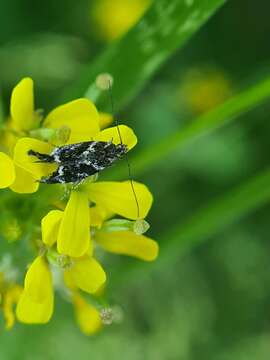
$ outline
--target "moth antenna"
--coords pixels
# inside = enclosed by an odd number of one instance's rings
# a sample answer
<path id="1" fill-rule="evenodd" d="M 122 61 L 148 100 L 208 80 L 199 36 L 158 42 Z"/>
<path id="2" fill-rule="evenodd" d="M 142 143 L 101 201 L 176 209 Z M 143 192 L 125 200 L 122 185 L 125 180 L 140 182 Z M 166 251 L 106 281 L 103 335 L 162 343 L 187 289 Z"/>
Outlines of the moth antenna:
<path id="1" fill-rule="evenodd" d="M 137 210 L 137 217 L 139 220 L 140 216 L 140 210 L 138 198 L 136 193 L 132 177 L 131 167 L 128 156 L 127 151 L 125 154 L 125 159 L 127 164 L 128 170 L 128 176 L 131 186 L 132 191 L 135 199 Z M 112 82 L 111 78 L 108 78 L 108 88 L 110 97 L 111 109 L 112 115 L 114 115 L 114 105 L 112 89 Z M 115 117 L 115 121 L 119 137 L 121 145 L 123 145 L 122 137 L 121 134 L 119 124 L 117 117 Z"/>

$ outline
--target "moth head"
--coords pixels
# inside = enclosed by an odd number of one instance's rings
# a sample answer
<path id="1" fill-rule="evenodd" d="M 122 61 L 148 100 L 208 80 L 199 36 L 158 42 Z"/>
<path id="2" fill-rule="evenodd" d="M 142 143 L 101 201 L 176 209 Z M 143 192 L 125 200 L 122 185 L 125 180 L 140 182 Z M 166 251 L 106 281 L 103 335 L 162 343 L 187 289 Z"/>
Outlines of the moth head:
<path id="1" fill-rule="evenodd" d="M 124 154 L 128 152 L 128 149 L 126 145 L 124 144 L 119 144 L 117 145 L 116 146 L 116 153 L 118 157 L 120 157 L 124 155 Z"/>

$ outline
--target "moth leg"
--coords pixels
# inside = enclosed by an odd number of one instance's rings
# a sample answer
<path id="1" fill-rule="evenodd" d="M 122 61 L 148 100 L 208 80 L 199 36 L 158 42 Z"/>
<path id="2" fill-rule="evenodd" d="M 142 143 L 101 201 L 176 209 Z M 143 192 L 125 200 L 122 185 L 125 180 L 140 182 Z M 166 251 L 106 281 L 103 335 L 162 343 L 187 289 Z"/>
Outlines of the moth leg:
<path id="1" fill-rule="evenodd" d="M 77 182 L 72 184 L 72 190 L 76 190 L 85 180 L 86 179 L 82 179 L 78 181 Z"/>
<path id="2" fill-rule="evenodd" d="M 70 195 L 70 190 L 67 184 L 65 184 L 67 183 L 63 184 L 64 190 L 62 195 L 60 199 L 62 201 L 68 199 Z"/>
<path id="3" fill-rule="evenodd" d="M 27 155 L 34 156 L 39 159 L 39 162 L 45 162 L 50 163 L 54 162 L 54 157 L 48 154 L 43 154 L 33 150 L 29 150 Z"/>
<path id="4" fill-rule="evenodd" d="M 74 182 L 73 182 L 72 186 L 72 190 L 75 190 L 81 185 L 85 182 L 88 176 L 86 176 L 85 174 L 84 176 L 80 178 Z M 97 172 L 94 174 L 96 175 L 99 173 Z M 94 175 L 89 175 L 89 176 L 93 176 Z"/>

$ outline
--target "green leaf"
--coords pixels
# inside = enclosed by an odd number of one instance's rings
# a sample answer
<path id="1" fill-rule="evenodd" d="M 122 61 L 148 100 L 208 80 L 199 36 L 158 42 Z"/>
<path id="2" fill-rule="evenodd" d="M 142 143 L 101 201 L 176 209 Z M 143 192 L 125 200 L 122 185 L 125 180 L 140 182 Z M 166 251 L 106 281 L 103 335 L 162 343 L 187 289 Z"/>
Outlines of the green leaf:
<path id="1" fill-rule="evenodd" d="M 270 169 L 268 169 L 214 201 L 197 211 L 182 224 L 178 225 L 163 237 L 160 242 L 160 256 L 156 262 L 151 265 L 151 270 L 155 270 L 161 269 L 173 263 L 176 258 L 192 250 L 200 244 L 208 240 L 214 235 L 229 225 L 238 221 L 244 216 L 255 210 L 266 203 L 270 200 Z M 115 276 L 118 283 L 128 278 L 130 282 L 132 276 L 137 277 L 145 273 L 146 264 L 137 262 L 134 262 L 124 269 L 120 267 L 116 270 Z"/>
<path id="2" fill-rule="evenodd" d="M 93 62 L 87 66 L 76 83 L 67 92 L 64 96 L 65 100 L 83 96 L 91 98 L 97 96 L 94 88 L 95 78 L 101 73 L 110 73 L 114 79 L 114 86 L 113 90 L 116 107 L 118 109 L 124 105 L 139 92 L 146 82 L 175 51 L 183 46 L 186 42 L 226 0 L 155 0 L 150 8 L 138 24 L 120 40 L 114 43 L 102 54 Z M 108 104 L 108 97 L 106 97 Z"/>
<path id="3" fill-rule="evenodd" d="M 169 136 L 160 142 L 145 149 L 132 158 L 133 172 L 138 176 L 142 173 L 151 169 L 158 164 L 160 160 L 194 140 L 200 136 L 204 135 L 224 125 L 233 120 L 235 120 L 241 115 L 254 108 L 266 100 L 270 98 L 270 75 L 266 79 L 255 85 L 237 94 L 216 108 L 192 121 L 189 125 Z M 115 170 L 110 172 L 109 177 L 114 179 L 119 178 L 126 177 L 126 164 L 120 164 Z"/>

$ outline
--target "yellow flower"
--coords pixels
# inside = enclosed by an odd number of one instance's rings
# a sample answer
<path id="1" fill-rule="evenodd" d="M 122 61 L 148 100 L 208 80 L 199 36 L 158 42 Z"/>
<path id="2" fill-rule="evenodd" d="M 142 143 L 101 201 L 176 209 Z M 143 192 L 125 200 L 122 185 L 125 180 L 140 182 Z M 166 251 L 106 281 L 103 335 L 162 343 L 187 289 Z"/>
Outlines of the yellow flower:
<path id="1" fill-rule="evenodd" d="M 113 120 L 114 120 L 112 115 L 111 114 L 105 113 L 100 112 L 99 115 L 100 115 L 99 119 L 100 129 L 102 129 L 106 128 L 112 124 Z"/>
<path id="2" fill-rule="evenodd" d="M 100 32 L 101 37 L 108 41 L 114 40 L 120 37 L 126 33 L 132 26 L 136 24 L 141 17 L 149 6 L 151 2 L 150 0 L 99 0 L 96 1 L 91 15 L 95 22 Z"/>
<path id="3" fill-rule="evenodd" d="M 35 111 L 34 107 L 34 103 L 33 80 L 30 78 L 24 78 L 16 85 L 12 92 L 10 103 L 11 123 L 11 127 L 20 132 L 28 131 L 34 128 L 38 127 L 40 118 L 38 114 Z"/>
<path id="4" fill-rule="evenodd" d="M 108 182 L 90 183 L 81 189 L 73 190 L 64 211 L 58 210 L 54 210 L 48 213 L 42 220 L 42 228 L 43 240 L 46 245 L 51 246 L 57 241 L 57 249 L 59 253 L 72 257 L 80 257 L 87 253 L 92 255 L 93 251 L 93 242 L 91 238 L 90 225 L 94 226 L 101 227 L 103 221 L 109 216 L 116 214 L 123 216 L 129 219 L 136 220 L 138 216 L 136 203 L 129 180 L 124 182 Z M 147 216 L 152 204 L 152 195 L 146 186 L 137 182 L 133 182 L 133 184 L 139 204 L 140 217 L 143 218 Z M 89 200 L 95 203 L 98 206 L 89 209 Z M 91 217 L 91 213 L 95 217 L 92 222 Z"/>
<path id="5" fill-rule="evenodd" d="M 104 221 L 114 216 L 114 213 L 111 211 L 107 210 L 100 206 L 97 205 L 90 207 L 90 212 L 91 226 L 98 227 L 96 228 L 101 228 L 102 225 Z"/>
<path id="6" fill-rule="evenodd" d="M 87 190 L 89 198 L 92 201 L 97 205 L 111 212 L 129 219 L 136 220 L 138 219 L 138 211 L 137 206 L 131 186 L 130 181 L 117 182 L 113 182 L 99 182 L 91 183 L 87 185 Z M 153 199 L 152 194 L 145 185 L 134 181 L 133 184 L 139 206 L 139 218 L 145 218 L 147 215 L 152 205 Z"/>
<path id="7" fill-rule="evenodd" d="M 213 69 L 205 70 L 193 69 L 188 71 L 179 90 L 180 94 L 183 94 L 184 100 L 189 108 L 194 112 L 200 114 L 208 111 L 225 101 L 232 93 L 232 87 L 230 82 L 228 78 L 222 71 L 218 71 Z"/>
<path id="8" fill-rule="evenodd" d="M 94 294 L 102 287 L 103 287 L 106 281 L 106 275 L 103 269 L 97 260 L 87 254 L 85 257 L 71 259 L 71 264 L 64 271 L 64 275 L 65 283 L 68 284 L 69 288 L 77 289 L 77 288 L 90 294 Z"/>
<path id="9" fill-rule="evenodd" d="M 8 187 L 14 183 L 15 179 L 15 167 L 12 160 L 9 156 L 2 152 L 0 152 L 0 189 L 2 189 Z"/>
<path id="10" fill-rule="evenodd" d="M 2 303 L 3 311 L 4 316 L 6 324 L 6 329 L 9 330 L 14 326 L 15 320 L 15 316 L 13 308 L 14 305 L 18 303 L 22 290 L 21 286 L 20 286 L 16 284 L 8 288 L 3 295 Z"/>
<path id="11" fill-rule="evenodd" d="M 1 260 L 0 284 L 0 305 L 4 316 L 6 329 L 9 330 L 14 326 L 15 320 L 14 305 L 17 305 L 22 290 L 21 286 L 18 285 L 15 280 L 17 271 L 12 266 L 10 262 L 10 258 L 4 256 Z"/>
<path id="12" fill-rule="evenodd" d="M 93 242 L 110 252 L 137 257 L 146 261 L 154 261 L 158 255 L 158 244 L 153 240 L 143 235 L 136 234 L 132 231 L 108 231 L 102 228 L 102 223 L 109 217 L 113 216 L 114 213 L 124 216 L 130 219 L 137 219 L 137 211 L 135 201 L 130 186 L 130 182 L 100 182 L 87 185 L 88 188 L 94 186 L 94 188 L 89 190 L 89 196 L 94 194 L 94 200 L 98 205 L 95 207 L 88 209 L 88 199 L 86 193 L 77 191 L 73 192 L 67 206 L 64 211 L 58 210 L 51 210 L 42 220 L 42 237 L 45 244 L 50 247 L 57 243 L 57 249 L 60 254 L 64 254 L 75 258 L 79 258 L 85 254 L 92 255 L 93 251 Z M 139 201 L 141 214 L 146 217 L 152 203 L 152 196 L 148 189 L 142 184 L 134 182 L 134 187 Z M 90 240 L 90 226 L 95 230 Z M 91 215 L 96 217 L 95 221 L 90 220 Z M 82 200 L 77 200 L 78 196 Z M 83 200 L 84 205 L 80 204 Z M 103 209 L 104 204 L 107 206 Z"/>
<path id="13" fill-rule="evenodd" d="M 76 220 L 81 221 L 85 234 L 83 234 L 79 226 L 77 226 L 79 233 L 73 232 L 74 236 L 73 240 L 74 244 L 70 244 L 70 247 L 67 246 L 68 252 L 65 259 L 68 266 L 64 266 L 65 280 L 74 287 L 78 288 L 89 293 L 95 293 L 106 281 L 106 275 L 100 264 L 92 257 L 92 248 L 90 252 L 88 243 L 86 249 L 83 253 L 74 251 L 76 256 L 69 255 L 73 249 L 77 250 L 78 248 L 77 243 L 79 243 L 79 250 L 81 242 L 85 243 L 85 240 L 81 241 L 80 236 L 86 236 L 86 232 L 90 235 L 90 223 L 87 228 L 84 223 L 84 218 L 78 217 L 75 220 L 71 219 L 71 227 L 73 227 L 73 220 L 76 224 Z M 42 230 L 42 241 L 46 246 L 51 247 L 57 242 L 58 245 L 59 234 L 61 234 L 61 228 L 63 220 L 65 221 L 65 212 L 58 210 L 51 210 L 42 220 L 41 226 Z M 82 216 L 89 214 L 89 210 L 82 209 Z M 58 254 L 63 255 L 58 249 L 57 245 Z M 72 194 L 77 196 L 77 192 Z M 71 241 L 70 236 L 68 241 Z"/>
<path id="14" fill-rule="evenodd" d="M 36 128 L 39 124 L 40 116 L 34 109 L 33 81 L 29 78 L 23 78 L 15 87 L 12 92 L 10 104 L 10 113 L 11 117 L 8 122 L 4 135 L 3 142 L 11 156 L 12 155 L 14 146 L 18 138 L 28 133 L 32 129 Z M 5 179 L 0 179 L 0 184 L 3 183 L 2 187 L 9 187 L 14 191 L 20 193 L 31 193 L 37 191 L 38 185 L 35 178 L 28 172 L 23 169 L 15 162 L 11 165 L 12 160 L 9 161 L 9 165 L 7 165 L 7 161 L 2 155 L 0 158 L 0 169 L 5 167 L 5 172 L 1 172 L 1 176 L 5 175 Z"/>
<path id="15" fill-rule="evenodd" d="M 83 256 L 86 252 L 92 255 L 93 251 L 93 246 L 90 240 L 90 222 L 89 203 L 88 198 L 86 193 L 82 191 L 72 191 L 70 198 L 63 214 L 63 217 L 59 229 L 57 240 L 57 249 L 60 254 L 64 254 L 73 257 L 78 257 Z"/>
<path id="16" fill-rule="evenodd" d="M 81 257 L 87 252 L 91 255 L 93 248 L 89 232 L 91 222 L 88 202 L 91 201 L 111 212 L 136 220 L 138 216 L 136 202 L 129 182 L 118 183 L 108 182 L 95 185 L 78 187 L 77 191 L 73 190 L 64 212 L 57 238 L 57 248 L 59 253 L 73 257 Z M 71 129 L 69 142 L 75 141 L 80 142 L 91 139 L 98 141 L 112 141 L 116 144 L 120 144 L 119 134 L 118 130 L 120 131 L 123 143 L 127 146 L 130 151 L 137 143 L 137 139 L 132 129 L 124 125 L 108 128 L 100 131 L 100 120 L 93 104 L 85 99 L 80 99 L 61 106 L 52 111 L 47 117 L 44 122 L 44 126 L 48 126 L 51 128 L 65 126 Z M 39 179 L 52 173 L 56 168 L 56 164 L 49 164 L 36 162 L 36 159 L 28 155 L 29 150 L 33 150 L 45 154 L 50 154 L 54 147 L 49 143 L 36 139 L 26 137 L 18 140 L 14 150 L 14 160 L 22 169 L 31 174 L 34 178 Z M 150 209 L 152 202 L 152 195 L 144 185 L 134 182 L 135 191 L 140 205 L 140 217 L 145 217 Z M 87 123 L 91 116 L 90 127 Z M 106 202 L 103 198 L 107 197 Z"/>
<path id="17" fill-rule="evenodd" d="M 30 78 L 23 78 L 15 87 L 12 92 L 11 98 L 10 109 L 11 117 L 5 129 L 3 142 L 11 156 L 13 155 L 14 147 L 18 139 L 28 136 L 33 137 L 32 141 L 40 151 L 50 151 L 53 147 L 46 143 L 35 138 L 43 138 L 59 145 L 66 143 L 72 143 L 90 140 L 94 135 L 105 136 L 112 136 L 116 137 L 116 131 L 112 129 L 110 133 L 99 134 L 101 128 L 108 124 L 112 121 L 112 116 L 103 113 L 99 114 L 94 104 L 87 99 L 79 99 L 69 102 L 54 109 L 45 117 L 42 127 L 39 126 L 42 118 L 39 112 L 35 111 L 34 102 L 33 80 Z M 52 172 L 55 168 L 55 165 L 41 164 L 36 164 L 36 166 L 31 168 L 22 163 L 25 158 L 24 154 L 18 155 L 19 150 L 15 148 L 15 155 L 13 161 L 4 153 L 0 153 L 0 188 L 10 187 L 14 191 L 20 193 L 31 193 L 37 191 L 39 186 L 38 180 L 42 176 Z M 132 135 L 129 128 L 123 126 L 122 131 Z M 23 141 L 24 147 L 27 145 Z M 31 159 L 32 162 L 36 160 Z"/>
<path id="18" fill-rule="evenodd" d="M 106 232 L 101 230 L 96 232 L 95 239 L 96 243 L 106 250 L 113 253 L 132 256 L 140 259 L 146 261 L 152 261 L 156 259 L 158 255 L 158 246 L 157 242 L 143 235 L 138 235 L 131 231 L 116 231 Z"/>
<path id="19" fill-rule="evenodd" d="M 78 257 L 78 252 L 74 256 L 60 252 L 57 246 L 57 251 L 58 261 L 63 262 L 64 273 L 65 279 L 71 287 L 75 287 L 80 289 L 89 293 L 95 293 L 99 288 L 105 284 L 106 278 L 106 274 L 101 266 L 92 256 L 92 251 L 89 251 L 89 243 L 88 246 L 84 252 Z M 42 219 L 41 226 L 43 243 L 50 248 L 52 248 L 56 242 L 58 243 L 59 235 L 62 223 L 65 218 L 65 212 L 58 210 L 52 210 Z M 83 238 L 84 234 L 80 231 L 79 233 L 72 233 L 74 236 L 73 241 L 75 245 L 72 244 L 68 250 L 76 248 L 76 242 L 80 242 L 80 234 Z M 77 220 L 82 222 L 83 228 L 89 235 L 90 231 L 90 224 L 86 229 L 83 218 L 78 217 Z M 89 214 L 89 210 L 82 209 L 82 214 L 84 213 Z M 71 219 L 71 226 L 73 226 L 73 221 L 77 222 Z M 73 195 L 78 194 L 74 192 Z M 73 251 L 67 251 L 70 253 Z"/>
<path id="20" fill-rule="evenodd" d="M 25 277 L 23 290 L 15 284 L 2 294 L 2 303 L 7 329 L 14 325 L 14 315 L 11 307 L 16 304 L 16 316 L 19 321 L 25 323 L 47 323 L 52 317 L 54 306 L 54 292 L 53 275 L 59 271 L 73 301 L 77 321 L 82 332 L 88 335 L 95 334 L 101 327 L 102 319 L 98 310 L 88 303 L 80 296 L 79 291 L 95 294 L 105 287 L 106 275 L 101 265 L 93 256 L 95 244 L 111 252 L 133 256 L 146 261 L 153 261 L 158 255 L 158 246 L 155 241 L 143 235 L 138 235 L 143 228 L 144 219 L 152 206 L 153 196 L 144 184 L 133 182 L 133 189 L 130 181 L 116 182 L 102 182 L 96 183 L 87 181 L 71 189 L 69 198 L 62 210 L 52 210 L 41 220 L 42 246 L 41 255 L 37 256 L 28 269 Z M 87 141 L 102 141 L 125 144 L 129 151 L 137 144 L 137 139 L 132 129 L 124 125 L 104 129 L 112 120 L 112 116 L 103 113 L 99 114 L 94 104 L 86 99 L 78 99 L 58 107 L 50 112 L 44 119 L 41 126 L 41 115 L 35 109 L 34 104 L 33 81 L 29 78 L 25 78 L 13 89 L 10 108 L 11 117 L 6 128 L 7 133 L 11 134 L 7 148 L 11 156 L 0 152 L 0 188 L 10 187 L 14 192 L 29 193 L 37 191 L 40 179 L 53 173 L 57 168 L 57 163 L 42 163 L 29 154 L 29 149 L 44 154 L 50 154 L 56 146 Z M 127 228 L 110 231 L 114 220 L 106 221 L 115 215 L 122 216 Z"/>
<path id="21" fill-rule="evenodd" d="M 74 309 L 75 313 L 76 320 L 81 331 L 83 333 L 88 336 L 93 335 L 99 331 L 102 327 L 102 323 L 99 311 L 93 306 L 84 300 L 85 299 L 76 292 L 74 292 L 72 300 L 73 300 Z"/>
<path id="22" fill-rule="evenodd" d="M 52 276 L 49 264 L 44 256 L 38 256 L 30 266 L 26 274 L 24 288 L 17 304 L 16 313 L 17 318 L 20 322 L 32 324 L 37 323 L 46 323 L 50 320 L 53 313 L 54 303 L 54 294 Z M 106 281 L 106 275 L 102 267 L 93 257 L 86 255 L 80 258 L 72 258 L 54 253 L 56 260 L 54 264 L 60 266 L 64 273 L 65 284 L 73 291 L 79 289 L 88 293 L 93 294 L 103 287 Z M 57 212 L 51 212 L 42 223 L 47 223 L 47 228 L 51 237 L 55 230 L 57 214 Z M 48 242 L 45 241 L 48 239 L 48 233 L 44 232 L 44 224 L 43 227 L 43 235 L 45 235 L 44 243 L 49 246 Z M 47 258 L 51 259 L 49 253 Z M 50 246 L 54 245 L 51 241 Z"/>
<path id="23" fill-rule="evenodd" d="M 54 297 L 52 277 L 47 261 L 42 256 L 38 256 L 30 266 L 25 276 L 24 289 L 17 305 L 16 312 L 17 319 L 21 322 L 26 323 L 46 323 L 50 320 L 53 313 Z"/>

